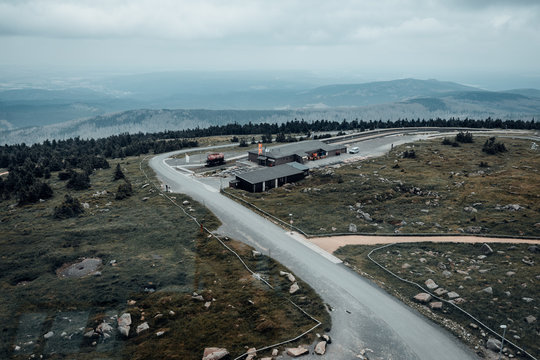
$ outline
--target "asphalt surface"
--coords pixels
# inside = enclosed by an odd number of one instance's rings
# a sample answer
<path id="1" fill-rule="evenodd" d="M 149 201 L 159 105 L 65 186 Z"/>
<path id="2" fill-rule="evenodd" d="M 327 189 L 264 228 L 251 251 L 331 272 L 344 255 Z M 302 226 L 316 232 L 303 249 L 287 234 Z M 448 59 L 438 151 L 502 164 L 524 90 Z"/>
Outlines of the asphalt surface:
<path id="1" fill-rule="evenodd" d="M 332 344 L 327 347 L 326 359 L 355 359 L 362 349 L 371 349 L 374 353 L 368 353 L 371 359 L 426 359 L 455 360 L 478 359 L 475 354 L 451 334 L 386 293 L 327 254 L 321 254 L 321 249 L 315 249 L 298 240 L 290 233 L 232 200 L 219 193 L 219 182 L 207 183 L 189 173 L 176 170 L 166 164 L 165 159 L 181 151 L 156 156 L 150 160 L 150 165 L 162 181 L 170 187 L 173 192 L 185 193 L 209 208 L 221 221 L 223 225 L 217 232 L 250 245 L 280 262 L 315 289 L 325 302 L 332 307 Z M 358 144 L 363 155 L 387 151 L 391 145 L 413 140 L 411 138 L 395 137 L 369 140 Z M 320 358 L 320 356 L 310 355 L 302 358 Z"/>

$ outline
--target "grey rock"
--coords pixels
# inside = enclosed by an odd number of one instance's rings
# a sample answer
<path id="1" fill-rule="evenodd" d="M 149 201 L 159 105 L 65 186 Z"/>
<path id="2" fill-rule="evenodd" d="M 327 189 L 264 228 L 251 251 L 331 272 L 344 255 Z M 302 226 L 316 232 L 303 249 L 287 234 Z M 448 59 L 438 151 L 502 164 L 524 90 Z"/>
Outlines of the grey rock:
<path id="1" fill-rule="evenodd" d="M 333 343 L 332 342 L 331 337 L 329 335 L 325 334 L 321 336 L 323 337 L 322 338 L 329 344 Z"/>
<path id="2" fill-rule="evenodd" d="M 349 232 L 357 232 L 357 227 L 356 225 L 351 223 L 349 226 Z"/>
<path id="3" fill-rule="evenodd" d="M 291 356 L 292 357 L 296 357 L 309 353 L 309 349 L 308 349 L 305 347 L 299 346 L 301 347 L 291 348 L 287 348 L 286 351 L 287 355 Z"/>
<path id="4" fill-rule="evenodd" d="M 493 294 L 493 290 L 492 287 L 487 287 L 482 290 L 480 291 L 487 293 L 491 295 Z"/>
<path id="5" fill-rule="evenodd" d="M 43 336 L 44 339 L 48 339 L 54 336 L 54 332 L 50 331 L 45 334 Z"/>
<path id="6" fill-rule="evenodd" d="M 516 273 L 512 271 L 509 271 L 507 272 L 506 273 L 507 276 L 512 276 L 516 274 Z"/>
<path id="7" fill-rule="evenodd" d="M 532 315 L 528 315 L 530 316 L 525 317 L 525 321 L 529 324 L 531 324 L 535 322 L 536 322 L 536 317 Z"/>
<path id="8" fill-rule="evenodd" d="M 261 252 L 254 250 L 252 250 L 252 256 L 255 258 L 257 258 L 261 256 L 262 255 Z"/>
<path id="9" fill-rule="evenodd" d="M 523 297 L 522 300 L 528 303 L 532 302 L 534 299 L 529 297 Z"/>
<path id="10" fill-rule="evenodd" d="M 528 247 L 528 251 L 530 251 L 532 253 L 540 253 L 540 247 L 536 246 L 537 245 L 533 245 Z"/>
<path id="11" fill-rule="evenodd" d="M 451 277 L 452 275 L 452 273 L 450 271 L 446 270 L 445 269 L 442 273 L 443 276 L 447 278 Z"/>
<path id="12" fill-rule="evenodd" d="M 299 287 L 299 286 L 296 282 L 292 284 L 289 290 L 289 293 L 292 294 L 296 293 L 300 288 Z"/>
<path id="13" fill-rule="evenodd" d="M 224 358 L 228 356 L 229 352 L 224 348 L 210 347 L 204 349 L 203 356 L 202 360 L 219 360 Z"/>
<path id="14" fill-rule="evenodd" d="M 440 288 L 435 289 L 434 292 L 437 296 L 441 296 L 449 292 L 448 291 L 448 290 L 438 287 Z"/>
<path id="15" fill-rule="evenodd" d="M 486 243 L 485 243 L 481 246 L 480 251 L 481 253 L 485 255 L 489 255 L 493 253 L 493 251 L 491 247 Z"/>
<path id="16" fill-rule="evenodd" d="M 147 322 L 145 322 L 143 323 L 138 326 L 137 325 L 136 332 L 137 334 L 141 334 L 140 333 L 149 329 L 149 326 Z"/>
<path id="17" fill-rule="evenodd" d="M 289 273 L 287 275 L 288 280 L 293 283 L 296 281 L 296 280 L 293 274 Z"/>
<path id="18" fill-rule="evenodd" d="M 478 234 L 482 232 L 482 227 L 478 226 L 470 226 L 465 229 L 465 232 L 473 234 Z"/>
<path id="19" fill-rule="evenodd" d="M 131 325 L 132 321 L 131 316 L 129 313 L 124 313 L 118 318 L 117 323 L 118 321 L 118 326 L 127 326 Z"/>
<path id="20" fill-rule="evenodd" d="M 248 354 L 245 360 L 251 360 L 255 359 L 257 355 L 256 350 L 256 348 L 250 348 L 249 350 L 248 348 L 247 354 Z"/>
<path id="21" fill-rule="evenodd" d="M 501 348 L 501 343 L 499 340 L 492 337 L 491 337 L 487 340 L 486 344 L 486 348 L 487 348 L 494 351 L 499 351 Z"/>
<path id="22" fill-rule="evenodd" d="M 325 341 L 319 341 L 315 347 L 314 352 L 319 355 L 323 355 L 325 354 L 327 342 Z"/>
<path id="23" fill-rule="evenodd" d="M 431 279 L 427 279 L 425 282 L 426 287 L 430 290 L 434 290 L 434 289 L 438 288 L 438 285 Z"/>
<path id="24" fill-rule="evenodd" d="M 459 294 L 455 292 L 451 291 L 453 292 L 448 292 L 447 295 L 449 299 L 455 299 L 459 297 Z"/>
<path id="25" fill-rule="evenodd" d="M 432 296 L 430 294 L 424 293 L 418 293 L 418 294 L 414 296 L 414 299 L 419 302 L 423 303 L 427 303 L 431 300 Z"/>
<path id="26" fill-rule="evenodd" d="M 443 303 L 441 302 L 431 302 L 430 304 L 429 302 L 429 307 L 434 310 L 438 310 L 442 309 Z"/>

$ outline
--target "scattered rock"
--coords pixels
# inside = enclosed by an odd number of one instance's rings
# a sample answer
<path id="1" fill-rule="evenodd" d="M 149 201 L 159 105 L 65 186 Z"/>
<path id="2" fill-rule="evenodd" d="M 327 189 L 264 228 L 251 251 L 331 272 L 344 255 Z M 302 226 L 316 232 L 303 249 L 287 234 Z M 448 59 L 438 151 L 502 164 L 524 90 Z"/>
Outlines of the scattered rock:
<path id="1" fill-rule="evenodd" d="M 286 276 L 290 273 L 287 272 L 281 271 L 279 272 L 280 276 Z"/>
<path id="2" fill-rule="evenodd" d="M 410 268 L 411 265 L 407 263 L 404 263 L 401 267 L 402 269 L 406 269 Z"/>
<path id="3" fill-rule="evenodd" d="M 480 255 L 476 257 L 480 260 L 483 260 L 487 258 L 487 256 L 485 255 Z"/>
<path id="4" fill-rule="evenodd" d="M 262 255 L 261 252 L 254 250 L 252 250 L 252 256 L 255 258 L 257 258 L 261 256 Z"/>
<path id="5" fill-rule="evenodd" d="M 146 201 L 149 200 L 149 197 L 144 197 L 143 196 L 142 201 Z"/>
<path id="6" fill-rule="evenodd" d="M 251 360 L 255 359 L 257 354 L 256 352 L 256 348 L 249 348 L 247 352 L 248 356 L 247 354 L 246 360 Z"/>
<path id="7" fill-rule="evenodd" d="M 448 292 L 447 295 L 449 299 L 455 299 L 459 297 L 459 294 L 453 291 L 452 292 Z"/>
<path id="8" fill-rule="evenodd" d="M 293 294 L 299 290 L 299 286 L 296 282 L 292 284 L 289 290 L 289 293 L 292 294 Z"/>
<path id="9" fill-rule="evenodd" d="M 323 355 L 325 354 L 327 342 L 325 341 L 321 341 L 316 344 L 314 352 L 319 355 Z"/>
<path id="10" fill-rule="evenodd" d="M 536 317 L 532 315 L 528 315 L 530 316 L 525 317 L 525 321 L 529 324 L 531 324 L 535 322 L 536 322 Z"/>
<path id="11" fill-rule="evenodd" d="M 482 232 L 482 227 L 478 226 L 470 226 L 465 229 L 465 232 L 473 234 L 478 234 Z"/>
<path id="12" fill-rule="evenodd" d="M 530 266 L 534 266 L 534 261 L 530 260 L 524 258 L 523 260 L 522 258 L 522 261 L 523 263 L 528 265 Z"/>
<path id="13" fill-rule="evenodd" d="M 442 275 L 446 278 L 448 278 L 452 276 L 452 273 L 450 271 L 446 270 L 445 269 L 442 273 Z"/>
<path id="14" fill-rule="evenodd" d="M 534 299 L 529 297 L 523 297 L 522 300 L 528 303 L 532 302 Z"/>
<path id="15" fill-rule="evenodd" d="M 109 334 L 113 332 L 113 327 L 109 324 L 106 322 L 104 321 L 96 327 L 96 332 L 103 334 L 108 333 L 110 333 Z"/>
<path id="16" fill-rule="evenodd" d="M 286 351 L 287 355 L 288 355 L 292 357 L 297 357 L 308 353 L 310 351 L 306 348 L 301 346 L 300 347 L 294 348 L 287 348 Z"/>
<path id="17" fill-rule="evenodd" d="M 425 284 L 429 290 L 433 290 L 439 287 L 438 286 L 432 279 L 431 279 L 429 279 L 425 281 Z"/>
<path id="18" fill-rule="evenodd" d="M 482 290 L 480 291 L 487 293 L 491 295 L 493 294 L 493 290 L 492 287 L 487 287 Z"/>
<path id="19" fill-rule="evenodd" d="M 434 310 L 438 310 L 442 309 L 443 303 L 441 302 L 433 302 L 429 303 L 430 308 Z"/>
<path id="20" fill-rule="evenodd" d="M 491 337 L 487 340 L 486 344 L 486 348 L 487 348 L 494 351 L 499 351 L 501 347 L 501 343 L 499 340 L 492 337 Z"/>
<path id="21" fill-rule="evenodd" d="M 438 287 L 440 288 L 435 289 L 434 292 L 437 296 L 441 296 L 449 292 L 448 291 L 448 290 Z"/>
<path id="22" fill-rule="evenodd" d="M 528 251 L 530 251 L 532 253 L 540 253 L 540 247 L 536 246 L 537 245 L 533 245 L 528 247 Z"/>
<path id="23" fill-rule="evenodd" d="M 80 205 L 82 205 L 84 209 L 88 209 L 90 208 L 90 204 L 86 202 L 84 202 Z"/>
<path id="24" fill-rule="evenodd" d="M 187 200 L 184 200 L 182 204 L 184 205 L 188 205 L 191 203 Z"/>
<path id="25" fill-rule="evenodd" d="M 129 306 L 132 306 L 136 304 L 136 301 L 134 300 L 128 300 L 127 303 Z"/>
<path id="26" fill-rule="evenodd" d="M 512 276 L 516 274 L 516 273 L 512 271 L 509 271 L 507 272 L 506 273 L 507 276 Z"/>
<path id="27" fill-rule="evenodd" d="M 478 329 L 478 325 L 474 323 L 470 323 L 469 326 L 470 327 L 474 329 Z"/>
<path id="28" fill-rule="evenodd" d="M 207 302 L 205 302 L 204 307 L 207 309 L 210 307 L 212 303 L 209 301 Z"/>
<path id="29" fill-rule="evenodd" d="M 163 336 L 165 333 L 165 331 L 158 331 L 157 333 L 156 331 L 156 336 L 159 337 Z"/>
<path id="30" fill-rule="evenodd" d="M 349 226 L 349 232 L 357 232 L 357 227 L 356 225 L 351 223 Z"/>
<path id="31" fill-rule="evenodd" d="M 462 304 L 466 302 L 466 300 L 460 297 L 456 298 L 452 300 L 449 301 L 452 302 L 452 303 L 457 305 Z"/>
<path id="32" fill-rule="evenodd" d="M 229 355 L 229 352 L 224 348 L 210 347 L 204 349 L 203 356 L 202 360 L 219 360 L 224 358 Z"/>
<path id="33" fill-rule="evenodd" d="M 274 357 L 278 355 L 279 354 L 279 350 L 277 349 L 273 349 L 272 352 L 272 356 L 274 356 Z"/>
<path id="34" fill-rule="evenodd" d="M 87 338 L 97 337 L 99 334 L 93 330 L 91 330 L 87 332 L 82 335 Z"/>
<path id="35" fill-rule="evenodd" d="M 44 339 L 48 339 L 54 336 L 54 332 L 50 331 L 45 334 L 43 336 Z"/>
<path id="36" fill-rule="evenodd" d="M 294 274 L 293 276 L 290 272 L 289 274 L 288 272 L 287 277 L 289 281 L 294 283 L 296 280 L 294 276 Z"/>
<path id="37" fill-rule="evenodd" d="M 478 210 L 473 207 L 469 206 L 466 207 L 465 206 L 463 210 L 467 212 L 476 213 L 477 211 Z"/>
<path id="38" fill-rule="evenodd" d="M 118 325 L 118 330 L 121 334 L 125 336 L 129 336 L 130 326 L 132 322 L 130 313 L 124 313 L 119 317 L 117 321 Z"/>
<path id="39" fill-rule="evenodd" d="M 485 255 L 489 255 L 493 253 L 493 251 L 491 247 L 486 243 L 484 243 L 481 247 L 479 251 Z"/>
<path id="40" fill-rule="evenodd" d="M 137 334 L 141 334 L 140 333 L 149 329 L 149 326 L 147 322 L 145 322 L 143 323 L 138 326 L 137 325 L 136 332 Z"/>
<path id="41" fill-rule="evenodd" d="M 322 338 L 329 344 L 333 343 L 332 342 L 331 337 L 329 335 L 325 334 L 321 336 L 323 337 Z"/>
<path id="42" fill-rule="evenodd" d="M 423 303 L 427 303 L 431 300 L 432 296 L 430 294 L 424 293 L 418 293 L 418 294 L 414 296 L 414 299 L 419 302 Z"/>
<path id="43" fill-rule="evenodd" d="M 205 301 L 204 297 L 201 295 L 197 295 L 199 294 L 195 293 L 192 295 L 192 299 L 197 301 L 201 301 L 201 302 Z"/>

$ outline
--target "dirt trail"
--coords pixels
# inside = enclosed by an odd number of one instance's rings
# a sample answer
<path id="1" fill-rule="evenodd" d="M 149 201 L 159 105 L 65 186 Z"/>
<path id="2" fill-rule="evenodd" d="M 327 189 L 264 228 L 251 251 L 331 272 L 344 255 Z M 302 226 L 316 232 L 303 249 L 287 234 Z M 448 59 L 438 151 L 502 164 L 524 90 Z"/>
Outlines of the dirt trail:
<path id="1" fill-rule="evenodd" d="M 345 236 L 321 237 L 305 239 L 328 252 L 332 253 L 340 247 L 347 245 L 368 245 L 411 242 L 444 242 L 467 243 L 517 243 L 540 244 L 540 240 L 512 238 L 493 238 L 487 237 L 465 236 L 379 236 L 357 235 L 349 235 Z"/>

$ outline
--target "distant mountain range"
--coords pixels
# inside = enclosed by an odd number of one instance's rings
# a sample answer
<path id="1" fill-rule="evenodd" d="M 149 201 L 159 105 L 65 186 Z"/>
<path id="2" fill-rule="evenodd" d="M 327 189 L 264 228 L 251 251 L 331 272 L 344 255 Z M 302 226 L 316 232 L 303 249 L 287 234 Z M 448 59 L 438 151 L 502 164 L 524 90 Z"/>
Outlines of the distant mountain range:
<path id="1" fill-rule="evenodd" d="M 540 89 L 519 89 L 495 92 L 455 83 L 432 80 L 405 79 L 357 84 L 344 84 L 305 88 L 307 84 L 297 84 L 280 81 L 263 82 L 259 79 L 235 82 L 231 79 L 215 82 L 203 80 L 199 83 L 194 79 L 183 81 L 174 77 L 149 77 L 121 78 L 91 89 L 83 88 L 72 88 L 59 90 L 27 89 L 0 91 L 0 143 L 33 142 L 49 139 L 78 136 L 85 137 L 100 137 L 122 132 L 155 131 L 172 130 L 232 122 L 281 122 L 298 118 L 309 120 L 324 119 L 335 119 L 394 120 L 401 118 L 470 117 L 474 118 L 531 119 L 540 115 Z"/>

